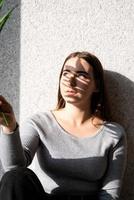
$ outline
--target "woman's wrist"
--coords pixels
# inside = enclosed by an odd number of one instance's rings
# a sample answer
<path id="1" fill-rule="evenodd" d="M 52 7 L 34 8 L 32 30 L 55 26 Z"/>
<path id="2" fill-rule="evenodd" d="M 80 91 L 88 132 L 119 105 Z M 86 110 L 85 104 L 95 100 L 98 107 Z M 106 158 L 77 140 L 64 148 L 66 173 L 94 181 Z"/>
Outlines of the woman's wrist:
<path id="1" fill-rule="evenodd" d="M 7 127 L 3 126 L 3 133 L 8 134 L 12 134 L 17 130 L 19 126 L 17 122 L 11 127 Z"/>
<path id="2" fill-rule="evenodd" d="M 16 125 L 15 128 L 11 131 L 14 132 L 18 129 L 19 125 L 16 121 Z"/>

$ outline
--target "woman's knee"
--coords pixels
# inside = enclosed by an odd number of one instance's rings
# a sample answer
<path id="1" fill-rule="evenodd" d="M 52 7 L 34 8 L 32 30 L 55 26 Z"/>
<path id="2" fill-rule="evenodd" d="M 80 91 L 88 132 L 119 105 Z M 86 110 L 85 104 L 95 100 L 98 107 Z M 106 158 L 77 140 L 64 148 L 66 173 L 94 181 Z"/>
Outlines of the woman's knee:
<path id="1" fill-rule="evenodd" d="M 1 180 L 1 184 L 3 182 L 16 183 L 14 182 L 18 183 L 16 182 L 21 181 L 28 179 L 26 178 L 30 176 L 34 177 L 33 176 L 35 177 L 36 176 L 33 171 L 28 168 L 24 167 L 19 167 L 17 168 L 16 168 L 6 172 L 5 173 L 2 178 Z"/>
<path id="2" fill-rule="evenodd" d="M 24 188 L 27 190 L 28 189 L 30 189 L 37 192 L 40 191 L 38 192 L 44 193 L 44 190 L 42 185 L 40 181 L 36 175 L 31 169 L 24 167 L 17 167 L 19 168 L 12 169 L 12 170 L 5 173 L 2 178 L 0 183 L 0 187 L 4 186 L 4 187 L 6 186 L 10 188 L 15 188 L 19 189 Z"/>
<path id="3" fill-rule="evenodd" d="M 29 197 L 32 197 L 33 200 L 37 199 L 42 200 L 44 196 L 44 190 L 38 178 L 32 170 L 28 168 L 22 167 L 20 167 L 7 172 L 4 174 L 0 183 L 0 197 L 3 196 L 8 199 L 9 195 L 10 196 L 15 196 L 17 200 L 18 199 L 29 199 Z M 13 199 L 11 198 L 9 198 L 9 199 Z"/>

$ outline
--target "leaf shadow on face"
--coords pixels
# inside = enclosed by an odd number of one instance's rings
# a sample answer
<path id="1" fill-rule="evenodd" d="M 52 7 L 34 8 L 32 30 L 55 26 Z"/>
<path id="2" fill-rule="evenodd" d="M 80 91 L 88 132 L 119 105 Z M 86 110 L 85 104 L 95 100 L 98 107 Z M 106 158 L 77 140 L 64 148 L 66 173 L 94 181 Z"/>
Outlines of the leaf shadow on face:
<path id="1" fill-rule="evenodd" d="M 125 200 L 129 199 L 129 200 L 133 199 L 134 195 L 134 144 L 134 95 L 134 82 L 123 75 L 120 74 L 116 72 L 106 70 L 105 73 L 105 83 L 109 101 L 112 119 L 114 121 L 121 124 L 125 129 L 127 137 L 127 152 L 128 152 L 126 173 L 125 174 L 122 191 L 121 194 L 121 199 Z"/>

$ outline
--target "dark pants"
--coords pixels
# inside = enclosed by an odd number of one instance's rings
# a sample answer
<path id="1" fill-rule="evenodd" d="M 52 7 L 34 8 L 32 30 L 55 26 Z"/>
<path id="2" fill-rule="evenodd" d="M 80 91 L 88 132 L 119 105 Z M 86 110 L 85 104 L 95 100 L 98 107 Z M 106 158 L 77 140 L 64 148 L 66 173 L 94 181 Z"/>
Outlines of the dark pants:
<path id="1" fill-rule="evenodd" d="M 4 174 L 0 183 L 0 200 L 31 200 L 29 199 L 36 200 L 96 200 L 99 198 L 92 196 L 69 196 L 71 195 L 63 196 L 55 195 L 55 196 L 47 194 L 44 190 L 39 180 L 33 171 L 27 168 L 18 168 L 13 170 L 12 170 Z"/>

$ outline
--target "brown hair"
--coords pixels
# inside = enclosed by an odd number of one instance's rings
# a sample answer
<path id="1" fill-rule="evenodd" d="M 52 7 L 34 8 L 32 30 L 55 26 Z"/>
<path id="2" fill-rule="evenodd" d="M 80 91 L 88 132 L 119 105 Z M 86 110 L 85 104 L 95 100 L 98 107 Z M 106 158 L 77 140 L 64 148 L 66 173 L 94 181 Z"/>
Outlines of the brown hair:
<path id="1" fill-rule="evenodd" d="M 105 120 L 109 120 L 110 116 L 108 104 L 107 99 L 104 82 L 104 73 L 102 65 L 98 58 L 94 55 L 88 52 L 82 51 L 84 52 L 75 52 L 70 54 L 65 60 L 63 64 L 59 78 L 59 83 L 58 96 L 58 100 L 56 108 L 58 110 L 61 108 L 65 107 L 65 102 L 61 94 L 60 89 L 60 81 L 62 74 L 64 66 L 67 60 L 68 60 L 75 57 L 81 58 L 83 59 L 93 67 L 93 72 L 96 85 L 97 91 L 92 94 L 91 101 L 91 113 L 93 117 L 98 117 L 101 119 Z"/>

